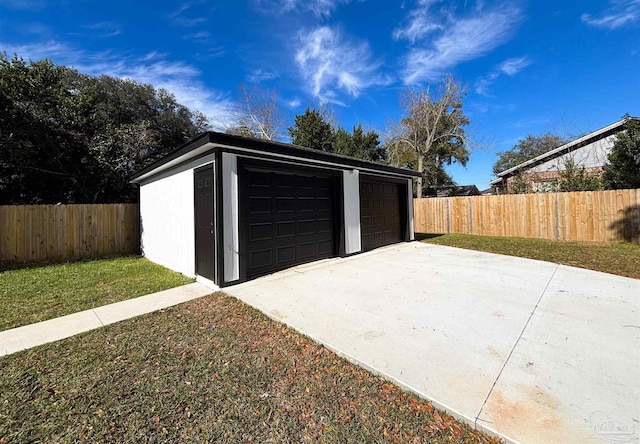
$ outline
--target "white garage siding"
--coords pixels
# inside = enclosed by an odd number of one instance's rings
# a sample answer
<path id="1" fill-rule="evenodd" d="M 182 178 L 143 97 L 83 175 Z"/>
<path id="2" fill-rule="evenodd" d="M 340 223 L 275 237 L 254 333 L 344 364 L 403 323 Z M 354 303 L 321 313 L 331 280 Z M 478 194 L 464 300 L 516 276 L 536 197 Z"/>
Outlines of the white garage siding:
<path id="1" fill-rule="evenodd" d="M 362 251 L 361 242 L 360 208 L 359 171 L 355 169 L 353 170 L 347 170 L 343 171 L 343 179 L 344 197 L 343 201 L 344 207 L 345 235 L 345 254 L 352 254 Z"/>
<path id="2" fill-rule="evenodd" d="M 414 226 L 413 189 L 413 183 L 412 179 L 407 179 L 407 192 L 408 190 L 407 199 L 408 225 L 409 239 L 411 241 L 415 240 Z"/>
<path id="3" fill-rule="evenodd" d="M 154 262 L 190 277 L 195 277 L 194 179 L 194 169 L 213 162 L 213 156 L 208 156 L 161 173 L 149 180 L 141 183 L 140 190 L 141 242 L 142 251 L 145 257 Z"/>

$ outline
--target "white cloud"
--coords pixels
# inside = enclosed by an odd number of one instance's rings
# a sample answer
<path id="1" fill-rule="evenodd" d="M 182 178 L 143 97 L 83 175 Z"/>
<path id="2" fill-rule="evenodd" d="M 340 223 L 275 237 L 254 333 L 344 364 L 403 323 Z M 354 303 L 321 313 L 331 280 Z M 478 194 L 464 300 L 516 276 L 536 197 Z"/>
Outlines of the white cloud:
<path id="1" fill-rule="evenodd" d="M 192 1 L 181 4 L 177 9 L 168 16 L 171 20 L 173 24 L 184 27 L 192 27 L 203 23 L 208 21 L 208 18 L 200 16 L 201 17 L 186 17 L 185 14 L 192 6 L 197 5 L 201 5 L 207 2 L 204 0 L 195 0 L 197 1 Z"/>
<path id="2" fill-rule="evenodd" d="M 475 88 L 476 93 L 482 95 L 489 96 L 489 88 L 497 79 L 501 75 L 514 76 L 525 68 L 533 63 L 528 57 L 518 57 L 516 58 L 511 58 L 504 61 L 497 65 L 493 71 L 476 81 Z"/>
<path id="3" fill-rule="evenodd" d="M 302 101 L 297 97 L 292 98 L 294 99 L 288 100 L 284 102 L 287 107 L 294 109 L 299 107 L 302 103 Z"/>
<path id="4" fill-rule="evenodd" d="M 520 12 L 518 8 L 506 4 L 499 8 L 488 10 L 479 7 L 467 16 L 458 16 L 452 12 L 441 10 L 434 14 L 435 18 L 430 18 L 432 7 L 437 2 L 425 0 L 421 2 L 418 8 L 410 13 L 406 24 L 394 32 L 395 38 L 408 40 L 411 44 L 408 54 L 404 58 L 403 80 L 407 84 L 436 80 L 457 64 L 483 56 L 504 43 L 511 37 L 513 30 L 520 18 Z"/>
<path id="5" fill-rule="evenodd" d="M 92 30 L 95 36 L 103 38 L 108 37 L 112 37 L 118 35 L 122 33 L 121 29 L 119 25 L 111 22 L 100 22 L 92 24 L 88 25 L 85 25 L 84 28 Z"/>
<path id="6" fill-rule="evenodd" d="M 443 29 L 443 24 L 437 22 L 432 19 L 433 15 L 429 11 L 431 5 L 436 3 L 440 0 L 424 0 L 419 2 L 420 7 L 409 12 L 409 17 L 406 23 L 401 27 L 394 30 L 393 35 L 394 39 L 398 40 L 405 39 L 412 43 L 432 32 Z"/>
<path id="7" fill-rule="evenodd" d="M 497 70 L 509 76 L 513 76 L 528 66 L 533 62 L 527 57 L 519 57 L 517 58 L 511 58 L 504 61 L 497 66 Z"/>
<path id="8" fill-rule="evenodd" d="M 295 60 L 302 76 L 307 83 L 312 94 L 322 102 L 342 103 L 337 99 L 339 89 L 356 98 L 368 86 L 388 83 L 388 79 L 380 77 L 376 72 L 380 64 L 371 60 L 371 52 L 367 42 L 348 40 L 339 30 L 324 26 L 308 32 L 301 32 L 298 37 L 298 42 Z"/>
<path id="9" fill-rule="evenodd" d="M 43 44 L 25 45 L 11 45 L 0 43 L 0 47 L 6 48 L 7 55 L 16 53 L 25 59 L 38 60 L 49 58 L 58 64 L 73 67 L 84 73 L 95 75 L 108 75 L 113 77 L 130 79 L 142 83 L 150 84 L 157 88 L 164 88 L 173 94 L 178 102 L 193 110 L 198 110 L 206 115 L 214 129 L 224 129 L 233 122 L 231 111 L 235 105 L 227 94 L 208 88 L 200 79 L 200 71 L 187 63 L 167 60 L 164 54 L 153 52 L 140 57 L 134 57 L 128 54 L 108 52 L 92 52 L 76 49 L 69 44 L 51 41 Z"/>
<path id="10" fill-rule="evenodd" d="M 611 6 L 600 15 L 595 17 L 587 13 L 583 14 L 581 18 L 584 23 L 591 26 L 614 30 L 634 23 L 640 20 L 640 0 L 611 0 L 610 3 Z"/>
<path id="11" fill-rule="evenodd" d="M 300 10 L 308 12 L 311 12 L 318 17 L 325 18 L 329 17 L 336 8 L 341 4 L 349 3 L 352 0 L 256 0 L 256 3 L 259 9 L 267 13 L 276 14 L 281 14 L 290 12 L 294 10 Z"/>
<path id="12" fill-rule="evenodd" d="M 246 78 L 248 82 L 253 83 L 260 83 L 264 81 L 271 80 L 278 78 L 279 74 L 276 72 L 266 69 L 259 68 L 259 69 L 253 71 L 247 74 Z"/>

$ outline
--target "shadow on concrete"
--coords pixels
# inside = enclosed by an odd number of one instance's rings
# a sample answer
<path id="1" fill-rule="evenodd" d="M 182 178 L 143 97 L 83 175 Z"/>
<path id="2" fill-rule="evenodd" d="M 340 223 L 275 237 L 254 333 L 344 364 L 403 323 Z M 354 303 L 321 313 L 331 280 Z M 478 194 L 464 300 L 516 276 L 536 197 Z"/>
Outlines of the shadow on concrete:
<path id="1" fill-rule="evenodd" d="M 612 223 L 609 228 L 616 231 L 619 239 L 629 242 L 640 244 L 640 205 L 635 205 L 626 208 L 622 217 L 618 220 Z"/>

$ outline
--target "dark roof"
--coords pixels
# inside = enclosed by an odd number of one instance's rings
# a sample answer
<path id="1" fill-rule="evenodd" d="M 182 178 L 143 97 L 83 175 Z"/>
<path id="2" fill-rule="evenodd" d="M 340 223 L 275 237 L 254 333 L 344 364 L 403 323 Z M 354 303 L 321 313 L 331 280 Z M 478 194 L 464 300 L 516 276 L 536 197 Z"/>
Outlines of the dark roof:
<path id="1" fill-rule="evenodd" d="M 257 151 L 267 155 L 278 157 L 293 157 L 303 159 L 307 161 L 321 163 L 328 163 L 338 167 L 356 169 L 370 170 L 409 177 L 420 177 L 420 173 L 406 169 L 393 167 L 372 162 L 352 158 L 345 156 L 279 142 L 256 139 L 210 131 L 206 132 L 187 142 L 183 145 L 170 152 L 165 156 L 133 174 L 129 179 L 134 183 L 149 176 L 156 170 L 162 170 L 187 160 L 202 152 L 219 148 L 235 149 Z"/>
<path id="2" fill-rule="evenodd" d="M 454 186 L 442 187 L 437 190 L 436 197 L 444 197 L 467 196 L 476 196 L 481 194 L 478 189 L 475 185 L 463 185 L 461 186 Z"/>

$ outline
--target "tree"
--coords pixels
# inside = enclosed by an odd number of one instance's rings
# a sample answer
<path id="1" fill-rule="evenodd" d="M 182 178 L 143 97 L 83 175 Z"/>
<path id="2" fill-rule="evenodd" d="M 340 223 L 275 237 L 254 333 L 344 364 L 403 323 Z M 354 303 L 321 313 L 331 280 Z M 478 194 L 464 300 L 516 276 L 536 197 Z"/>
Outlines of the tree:
<path id="1" fill-rule="evenodd" d="M 277 94 L 272 90 L 263 90 L 256 85 L 248 86 L 244 84 L 240 84 L 238 88 L 241 102 L 241 108 L 239 112 L 238 122 L 231 130 L 231 134 L 253 137 L 266 140 L 277 140 L 282 129 L 284 120 L 280 111 L 277 105 Z"/>
<path id="2" fill-rule="evenodd" d="M 364 132 L 361 124 L 355 125 L 351 134 L 343 128 L 339 128 L 334 134 L 334 143 L 333 152 L 339 154 L 359 159 L 376 162 L 386 162 L 387 158 L 386 150 L 380 145 L 379 134 L 374 131 Z"/>
<path id="3" fill-rule="evenodd" d="M 497 175 L 502 172 L 514 167 L 526 161 L 545 153 L 566 143 L 567 140 L 555 134 L 547 133 L 539 136 L 528 135 L 517 143 L 514 147 L 509 150 L 498 153 L 499 158 L 493 167 L 493 173 Z"/>
<path id="4" fill-rule="evenodd" d="M 602 183 L 599 174 L 587 172 L 583 166 L 578 166 L 573 159 L 570 158 L 564 161 L 564 168 L 558 170 L 558 180 L 557 184 L 558 191 L 564 192 L 581 191 L 594 191 L 602 189 Z"/>
<path id="5" fill-rule="evenodd" d="M 608 156 L 608 161 L 604 167 L 603 178 L 603 182 L 606 189 L 625 189 L 640 188 L 640 119 L 631 117 L 627 114 L 624 118 L 625 120 L 624 131 L 617 135 L 616 140 L 612 149 Z"/>
<path id="6" fill-rule="evenodd" d="M 323 115 L 317 110 L 307 108 L 303 114 L 296 115 L 294 119 L 294 125 L 288 128 L 289 134 L 291 136 L 293 144 L 326 152 L 333 152 L 334 144 L 334 133 L 332 125 L 324 119 Z"/>
<path id="7" fill-rule="evenodd" d="M 206 129 L 207 122 L 204 116 L 179 104 L 169 92 L 131 81 L 104 76 L 96 77 L 85 75 L 64 66 L 57 66 L 47 59 L 28 63 L 16 56 L 10 60 L 0 53 L 0 204 L 136 202 L 137 196 L 136 187 L 127 181 L 130 175 Z"/>
<path id="8" fill-rule="evenodd" d="M 398 166 L 411 165 L 424 176 L 426 169 L 425 162 L 433 162 L 437 169 L 445 163 L 458 162 L 465 166 L 469 155 L 464 127 L 469 124 L 469 120 L 464 114 L 462 109 L 465 92 L 459 83 L 455 82 L 451 76 L 447 76 L 434 92 L 429 88 L 421 91 L 409 89 L 401 100 L 404 115 L 399 124 L 394 127 L 387 142 L 387 146 L 391 154 L 391 161 Z M 422 197 L 423 177 L 417 179 L 416 197 Z"/>

